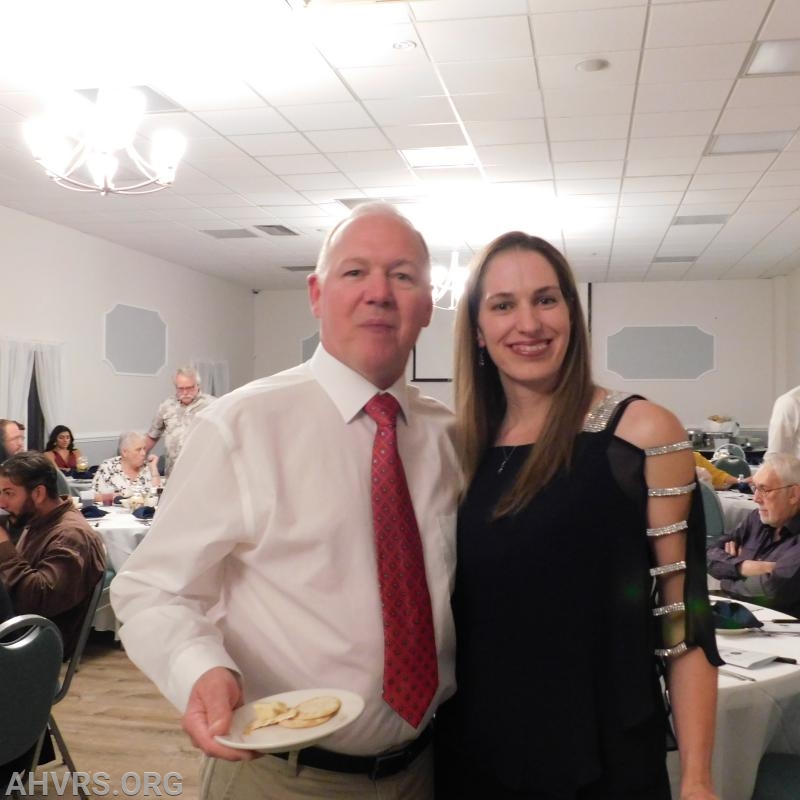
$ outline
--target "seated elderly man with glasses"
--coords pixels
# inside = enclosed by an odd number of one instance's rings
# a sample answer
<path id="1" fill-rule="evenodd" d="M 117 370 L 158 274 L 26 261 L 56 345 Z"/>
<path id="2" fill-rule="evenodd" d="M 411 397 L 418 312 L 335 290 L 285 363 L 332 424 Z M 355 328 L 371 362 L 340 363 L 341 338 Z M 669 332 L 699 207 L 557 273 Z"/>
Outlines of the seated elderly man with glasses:
<path id="1" fill-rule="evenodd" d="M 720 580 L 722 590 L 733 597 L 773 608 L 790 615 L 800 616 L 800 459 L 785 453 L 769 453 L 753 478 L 752 485 L 757 508 L 731 532 L 725 534 L 709 547 L 707 552 L 709 573 Z"/>

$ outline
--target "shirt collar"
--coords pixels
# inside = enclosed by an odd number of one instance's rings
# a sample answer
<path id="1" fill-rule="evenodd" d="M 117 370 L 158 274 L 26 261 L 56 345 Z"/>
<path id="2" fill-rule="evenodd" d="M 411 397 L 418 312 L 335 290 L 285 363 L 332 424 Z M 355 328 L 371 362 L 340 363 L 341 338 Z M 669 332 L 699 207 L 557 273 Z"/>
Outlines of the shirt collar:
<path id="1" fill-rule="evenodd" d="M 308 363 L 312 373 L 317 381 L 336 406 L 345 422 L 349 423 L 362 411 L 365 404 L 377 393 L 382 391 L 357 372 L 328 353 L 320 343 Z M 399 403 L 404 418 L 408 420 L 410 411 L 407 385 L 403 374 L 396 382 L 385 391 L 393 395 Z"/>

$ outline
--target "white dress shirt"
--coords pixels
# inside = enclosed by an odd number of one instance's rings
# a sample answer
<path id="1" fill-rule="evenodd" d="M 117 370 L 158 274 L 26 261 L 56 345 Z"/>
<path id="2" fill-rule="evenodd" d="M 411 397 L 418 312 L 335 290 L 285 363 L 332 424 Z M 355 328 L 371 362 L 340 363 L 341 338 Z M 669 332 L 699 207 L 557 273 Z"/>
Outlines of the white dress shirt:
<path id="1" fill-rule="evenodd" d="M 788 453 L 800 459 L 800 385 L 777 398 L 774 404 L 768 431 L 768 451 Z"/>
<path id="2" fill-rule="evenodd" d="M 176 706 L 183 710 L 194 682 L 211 667 L 226 666 L 241 673 L 246 701 L 286 690 L 321 687 L 344 688 L 362 695 L 367 705 L 359 720 L 325 740 L 325 748 L 346 753 L 373 755 L 417 737 L 438 704 L 454 691 L 454 634 L 450 603 L 454 575 L 457 472 L 451 437 L 451 413 L 400 380 L 388 390 L 399 400 L 398 442 L 421 535 L 433 613 L 439 663 L 439 690 L 419 729 L 412 728 L 382 700 L 383 632 L 370 499 L 371 455 L 376 426 L 362 407 L 379 390 L 320 348 L 308 363 L 239 388 L 202 412 L 186 442 L 147 537 L 112 584 L 113 606 L 122 623 L 121 637 L 129 655 Z"/>

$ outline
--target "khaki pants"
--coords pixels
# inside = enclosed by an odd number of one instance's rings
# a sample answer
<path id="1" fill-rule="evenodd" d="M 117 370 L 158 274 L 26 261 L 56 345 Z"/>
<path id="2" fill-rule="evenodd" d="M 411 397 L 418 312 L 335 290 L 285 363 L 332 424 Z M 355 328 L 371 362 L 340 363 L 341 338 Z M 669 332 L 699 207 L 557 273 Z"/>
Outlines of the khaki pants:
<path id="1" fill-rule="evenodd" d="M 287 761 L 267 755 L 248 762 L 233 762 L 212 758 L 205 758 L 202 769 L 200 799 L 205 800 L 299 800 L 315 799 L 324 800 L 433 800 L 433 748 L 429 747 L 412 762 L 409 768 L 394 775 L 374 781 L 366 775 L 331 772 L 294 764 L 293 760 Z"/>

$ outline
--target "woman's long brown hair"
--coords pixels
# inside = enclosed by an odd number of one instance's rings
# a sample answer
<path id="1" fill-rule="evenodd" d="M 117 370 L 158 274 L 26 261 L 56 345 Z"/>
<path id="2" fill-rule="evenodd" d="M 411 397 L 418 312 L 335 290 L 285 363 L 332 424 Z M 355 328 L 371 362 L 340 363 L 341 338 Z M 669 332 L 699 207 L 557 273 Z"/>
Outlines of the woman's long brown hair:
<path id="1" fill-rule="evenodd" d="M 495 510 L 496 517 L 514 514 L 526 506 L 534 497 L 560 470 L 568 468 L 575 438 L 581 428 L 595 390 L 591 375 L 587 332 L 573 274 L 564 256 L 546 240 L 520 232 L 510 232 L 497 237 L 474 259 L 465 289 L 457 310 L 455 326 L 455 367 L 456 443 L 467 486 L 471 482 L 487 449 L 494 444 L 506 412 L 506 400 L 497 368 L 485 352 L 483 366 L 479 364 L 478 317 L 485 273 L 492 259 L 500 253 L 511 250 L 531 251 L 544 257 L 556 272 L 560 289 L 568 305 L 570 321 L 570 338 L 542 431 L 511 488 L 499 501 Z"/>

